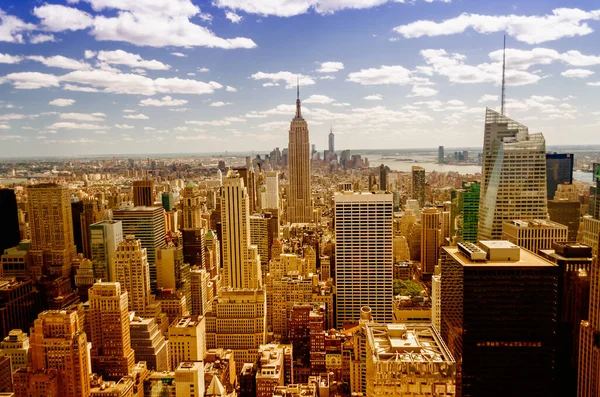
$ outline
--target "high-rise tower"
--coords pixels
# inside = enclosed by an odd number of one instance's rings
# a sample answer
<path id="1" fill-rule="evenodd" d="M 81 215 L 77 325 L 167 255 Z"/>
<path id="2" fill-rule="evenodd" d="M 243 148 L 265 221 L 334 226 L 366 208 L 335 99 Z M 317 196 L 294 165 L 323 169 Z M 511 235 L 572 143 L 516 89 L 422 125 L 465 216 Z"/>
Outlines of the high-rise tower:
<path id="1" fill-rule="evenodd" d="M 287 221 L 291 223 L 309 223 L 313 221 L 313 208 L 311 192 L 311 171 L 309 133 L 308 126 L 301 113 L 301 103 L 299 95 L 299 85 L 298 88 L 296 107 L 296 113 L 290 125 L 288 151 L 288 164 L 289 184 L 287 208 Z"/>
<path id="2" fill-rule="evenodd" d="M 486 109 L 486 115 L 483 154 L 482 179 L 479 212 L 478 239 L 483 240 L 500 239 L 502 235 L 502 222 L 514 219 L 547 219 L 546 180 L 546 146 L 544 136 L 540 133 L 530 134 L 527 127 L 491 109 Z"/>
<path id="3" fill-rule="evenodd" d="M 147 258 L 146 248 L 142 248 L 141 241 L 135 239 L 134 235 L 128 235 L 119 245 L 115 253 L 114 259 L 116 272 L 116 279 L 120 284 L 124 291 L 128 292 L 129 309 L 138 312 L 144 311 L 151 303 L 149 266 Z"/>
<path id="4" fill-rule="evenodd" d="M 425 206 L 425 186 L 426 182 L 425 173 L 425 169 L 420 166 L 412 166 L 412 187 L 411 198 L 417 200 L 421 208 Z"/>
<path id="5" fill-rule="evenodd" d="M 3 226 L 0 229 L 0 254 L 6 249 L 19 245 L 20 237 L 17 202 L 14 190 L 8 189 L 0 189 L 0 222 Z"/>
<path id="6" fill-rule="evenodd" d="M 335 148 L 334 143 L 335 137 L 332 129 L 331 128 L 328 138 L 328 144 L 329 142 L 328 148 L 330 153 L 333 154 L 335 153 Z"/>

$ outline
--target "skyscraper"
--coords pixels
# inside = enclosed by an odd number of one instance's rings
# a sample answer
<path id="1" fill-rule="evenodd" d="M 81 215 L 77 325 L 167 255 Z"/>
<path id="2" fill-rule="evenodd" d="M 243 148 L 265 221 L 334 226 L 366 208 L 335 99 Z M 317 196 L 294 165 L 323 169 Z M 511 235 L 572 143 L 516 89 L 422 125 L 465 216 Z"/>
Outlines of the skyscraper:
<path id="1" fill-rule="evenodd" d="M 202 227 L 202 207 L 203 201 L 199 190 L 195 184 L 190 181 L 186 186 L 181 197 L 182 215 L 182 220 L 181 229 L 196 229 Z"/>
<path id="2" fill-rule="evenodd" d="M 122 221 L 122 225 L 123 235 L 133 235 L 142 242 L 142 248 L 146 248 L 150 271 L 151 284 L 154 288 L 156 284 L 156 250 L 165 246 L 165 224 L 164 209 L 161 207 L 134 207 L 115 210 L 113 210 L 113 219 Z"/>
<path id="3" fill-rule="evenodd" d="M 92 346 L 91 357 L 93 370 L 109 380 L 118 380 L 130 374 L 134 366 L 134 352 L 131 347 L 128 302 L 128 293 L 121 289 L 121 285 L 117 282 L 97 282 L 89 290 L 89 310 Z"/>
<path id="4" fill-rule="evenodd" d="M 356 319 L 362 306 L 370 306 L 377 322 L 389 323 L 392 319 L 393 271 L 393 198 L 392 193 L 373 193 L 346 192 L 335 194 L 335 230 L 336 244 L 335 249 L 337 293 L 337 326 L 341 327 L 344 321 Z"/>
<path id="5" fill-rule="evenodd" d="M 123 229 L 121 221 L 109 220 L 105 220 L 90 225 L 90 236 L 91 258 L 93 264 L 94 274 L 94 278 L 106 281 L 116 281 L 116 271 L 113 266 L 113 262 L 114 254 L 119 244 L 123 239 Z"/>
<path id="6" fill-rule="evenodd" d="M 266 199 L 262 209 L 274 209 L 279 210 L 279 175 L 278 171 L 266 171 Z"/>
<path id="7" fill-rule="evenodd" d="M 379 190 L 384 191 L 386 191 L 388 188 L 387 167 L 385 165 L 381 164 L 379 168 Z"/>
<path id="8" fill-rule="evenodd" d="M 436 208 L 425 208 L 421 214 L 421 270 L 422 276 L 427 279 L 430 278 L 433 273 L 439 257 L 440 237 L 440 214 Z"/>
<path id="9" fill-rule="evenodd" d="M 68 277 L 71 272 L 71 263 L 76 251 L 74 240 L 69 190 L 65 187 L 52 183 L 34 185 L 27 188 L 28 202 L 28 216 L 30 229 L 31 245 L 30 255 L 35 274 L 41 274 L 43 270 L 47 271 L 50 267 L 55 268 L 63 276 Z"/>
<path id="10" fill-rule="evenodd" d="M 463 181 L 462 184 L 462 189 L 456 190 L 451 192 L 452 203 L 451 206 L 451 237 L 455 236 L 457 241 L 473 242 L 477 242 L 478 223 L 480 190 L 480 183 Z"/>
<path id="11" fill-rule="evenodd" d="M 311 158 L 308 126 L 301 113 L 301 104 L 298 87 L 296 106 L 296 113 L 290 125 L 288 151 L 288 163 L 289 187 L 287 201 L 287 221 L 290 223 L 309 223 L 313 221 L 313 210 L 311 186 Z"/>
<path id="12" fill-rule="evenodd" d="M 335 137 L 332 129 L 332 127 L 328 136 L 328 148 L 329 152 L 333 155 L 335 152 L 335 147 L 334 143 Z"/>
<path id="13" fill-rule="evenodd" d="M 154 183 L 150 180 L 138 180 L 133 182 L 133 198 L 134 206 L 145 206 L 149 207 L 154 205 Z"/>
<path id="14" fill-rule="evenodd" d="M 233 288 L 258 288 L 262 287 L 260 264 L 257 247 L 250 245 L 249 199 L 242 180 L 236 172 L 224 178 L 221 200 L 221 216 L 223 244 L 223 285 Z"/>
<path id="15" fill-rule="evenodd" d="M 441 262 L 441 334 L 457 363 L 461 363 L 457 380 L 457 394 L 464 397 L 481 396 L 529 396 L 556 395 L 556 340 L 559 267 L 543 258 L 506 241 L 497 240 L 493 241 L 480 241 L 479 245 L 464 242 L 452 247 L 442 247 Z"/>
<path id="16" fill-rule="evenodd" d="M 444 146 L 439 146 L 438 151 L 438 164 L 444 164 Z"/>
<path id="17" fill-rule="evenodd" d="M 561 154 L 554 152 L 556 153 L 546 153 L 546 168 L 547 190 L 547 200 L 553 200 L 558 185 L 565 183 L 571 184 L 573 181 L 573 177 L 574 155 L 562 153 Z"/>
<path id="18" fill-rule="evenodd" d="M 119 245 L 115 253 L 114 260 L 114 267 L 116 270 L 116 281 L 120 283 L 120 287 L 127 293 L 129 309 L 138 312 L 142 312 L 151 304 L 149 266 L 147 256 L 146 248 L 142 248 L 141 241 L 132 235 L 128 235 Z"/>
<path id="19" fill-rule="evenodd" d="M 527 127 L 491 109 L 486 109 L 486 116 L 484 138 L 481 195 L 479 209 L 479 224 L 478 231 L 480 240 L 500 239 L 502 234 L 502 222 L 514 219 L 547 219 L 546 182 L 546 166 L 545 139 L 541 133 L 530 134 Z"/>
<path id="20" fill-rule="evenodd" d="M 421 209 L 425 204 L 425 168 L 418 166 L 412 166 L 412 185 L 411 198 L 417 200 Z"/>
<path id="21" fill-rule="evenodd" d="M 86 334 L 80 327 L 78 313 L 73 310 L 56 310 L 41 312 L 32 327 L 30 337 L 32 360 L 32 367 L 34 371 L 55 369 L 58 373 L 58 384 L 61 391 L 61 396 L 68 397 L 85 397 L 89 395 L 90 385 L 88 367 L 90 358 L 89 358 Z"/>
<path id="22" fill-rule="evenodd" d="M 18 213 L 17 202 L 14 190 L 8 189 L 0 189 L 0 225 L 3 225 L 0 229 L 0 253 L 4 252 L 4 250 L 18 245 L 20 241 L 20 237 Z"/>

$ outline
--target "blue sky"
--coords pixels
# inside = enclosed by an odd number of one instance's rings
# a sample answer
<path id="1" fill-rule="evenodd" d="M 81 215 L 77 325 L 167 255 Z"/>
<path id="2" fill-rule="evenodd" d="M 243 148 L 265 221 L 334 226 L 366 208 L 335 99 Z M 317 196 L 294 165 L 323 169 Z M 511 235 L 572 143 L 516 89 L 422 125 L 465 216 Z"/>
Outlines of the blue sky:
<path id="1" fill-rule="evenodd" d="M 338 150 L 482 145 L 484 107 L 499 108 L 502 37 L 507 34 L 507 114 L 545 136 L 548 145 L 600 143 L 600 6 L 592 1 L 508 1 L 372 0 L 116 0 L 16 1 L 0 0 L 0 157 L 20 156 L 238 151 L 263 151 L 287 146 L 288 127 L 294 111 L 296 77 L 300 79 L 304 113 L 309 125 L 311 140 L 320 151 L 326 147 L 328 130 L 333 126 Z"/>

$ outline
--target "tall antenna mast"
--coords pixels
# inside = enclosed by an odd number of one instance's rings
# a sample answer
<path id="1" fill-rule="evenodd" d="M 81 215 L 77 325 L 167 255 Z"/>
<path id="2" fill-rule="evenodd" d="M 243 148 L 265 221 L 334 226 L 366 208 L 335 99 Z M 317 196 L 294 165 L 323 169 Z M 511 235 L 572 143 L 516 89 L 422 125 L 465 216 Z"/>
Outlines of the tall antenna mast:
<path id="1" fill-rule="evenodd" d="M 501 104 L 501 115 L 503 115 L 504 117 L 505 111 L 505 82 L 506 60 L 506 35 L 504 35 L 503 57 L 502 76 L 502 83 Z"/>

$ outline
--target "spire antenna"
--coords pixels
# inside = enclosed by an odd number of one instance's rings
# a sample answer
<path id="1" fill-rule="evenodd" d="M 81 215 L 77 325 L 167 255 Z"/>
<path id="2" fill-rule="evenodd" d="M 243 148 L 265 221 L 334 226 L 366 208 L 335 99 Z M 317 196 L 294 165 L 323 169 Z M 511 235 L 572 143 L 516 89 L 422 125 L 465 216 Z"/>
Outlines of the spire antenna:
<path id="1" fill-rule="evenodd" d="M 301 113 L 301 104 L 299 92 L 299 77 L 297 77 L 297 91 L 296 110 L 296 118 L 302 118 Z"/>
<path id="2" fill-rule="evenodd" d="M 297 100 L 301 99 L 300 98 L 299 91 L 299 78 L 297 75 Z"/>
<path id="3" fill-rule="evenodd" d="M 501 115 L 503 115 L 504 117 L 505 111 L 505 83 L 506 61 L 506 35 L 504 35 L 503 57 L 502 76 L 502 81 L 501 102 Z"/>

